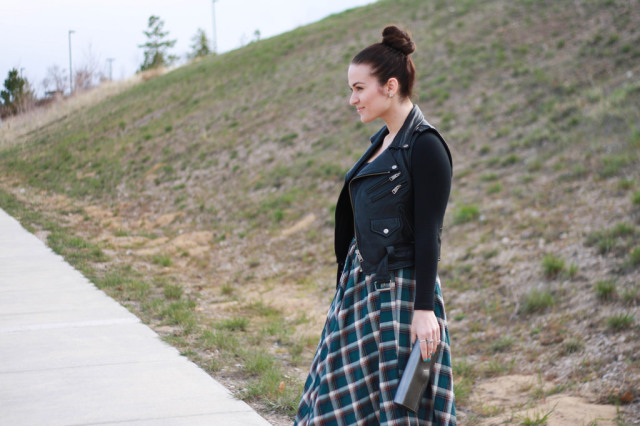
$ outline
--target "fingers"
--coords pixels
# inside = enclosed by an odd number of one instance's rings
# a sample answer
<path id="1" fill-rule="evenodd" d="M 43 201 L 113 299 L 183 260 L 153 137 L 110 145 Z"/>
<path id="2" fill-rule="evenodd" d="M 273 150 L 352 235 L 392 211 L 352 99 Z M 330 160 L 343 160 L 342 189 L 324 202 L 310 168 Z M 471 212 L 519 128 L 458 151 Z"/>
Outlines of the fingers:
<path id="1" fill-rule="evenodd" d="M 436 351 L 437 341 L 434 339 L 427 339 L 429 355 L 429 360 L 434 355 Z"/>
<path id="2" fill-rule="evenodd" d="M 427 362 L 431 360 L 432 356 L 436 355 L 438 345 L 440 342 L 440 336 L 437 332 L 435 338 L 430 338 L 418 339 L 420 344 L 421 354 L 424 361 Z"/>
<path id="3" fill-rule="evenodd" d="M 431 354 L 428 348 L 427 340 L 425 339 L 419 339 L 421 352 L 422 358 L 425 362 L 429 361 L 431 357 Z"/>
<path id="4" fill-rule="evenodd" d="M 425 362 L 430 361 L 432 357 L 436 354 L 437 349 L 441 339 L 441 329 L 438 320 L 433 311 L 425 310 L 415 310 L 413 320 L 412 318 L 411 333 L 411 341 L 414 342 L 416 338 L 419 343 L 422 358 Z"/>

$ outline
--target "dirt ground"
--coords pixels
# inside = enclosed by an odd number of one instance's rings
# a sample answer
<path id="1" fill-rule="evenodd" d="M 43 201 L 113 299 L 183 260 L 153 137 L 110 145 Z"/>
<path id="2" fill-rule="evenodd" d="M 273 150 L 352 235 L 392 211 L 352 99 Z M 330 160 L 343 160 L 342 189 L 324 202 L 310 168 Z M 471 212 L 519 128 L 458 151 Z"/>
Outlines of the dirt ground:
<path id="1" fill-rule="evenodd" d="M 542 381 L 537 377 L 529 375 L 509 375 L 487 380 L 479 384 L 474 391 L 471 398 L 474 405 L 481 407 L 481 411 L 495 414 L 476 423 L 482 426 L 513 424 L 545 424 L 551 426 L 582 425 L 616 425 L 617 410 L 615 406 L 596 404 L 585 399 L 560 393 L 545 397 L 539 396 L 555 387 L 553 383 Z"/>

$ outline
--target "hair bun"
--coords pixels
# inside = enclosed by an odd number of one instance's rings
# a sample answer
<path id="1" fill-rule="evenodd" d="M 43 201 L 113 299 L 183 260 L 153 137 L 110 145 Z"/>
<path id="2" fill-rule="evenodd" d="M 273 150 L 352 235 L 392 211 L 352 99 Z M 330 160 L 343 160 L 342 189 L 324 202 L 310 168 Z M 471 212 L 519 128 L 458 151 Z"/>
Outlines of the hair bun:
<path id="1" fill-rule="evenodd" d="M 408 56 L 415 51 L 415 43 L 411 39 L 409 34 L 396 26 L 391 25 L 384 28 L 382 35 L 383 37 L 382 44 L 386 45 Z"/>

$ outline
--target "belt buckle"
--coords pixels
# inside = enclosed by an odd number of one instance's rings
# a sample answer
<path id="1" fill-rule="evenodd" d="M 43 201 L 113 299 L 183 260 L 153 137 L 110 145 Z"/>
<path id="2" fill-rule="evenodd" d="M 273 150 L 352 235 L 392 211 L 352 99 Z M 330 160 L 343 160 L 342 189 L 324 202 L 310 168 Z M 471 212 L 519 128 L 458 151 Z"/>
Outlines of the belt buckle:
<path id="1" fill-rule="evenodd" d="M 378 292 L 385 291 L 390 291 L 393 283 L 395 282 L 393 281 L 382 282 L 374 281 L 374 287 Z"/>

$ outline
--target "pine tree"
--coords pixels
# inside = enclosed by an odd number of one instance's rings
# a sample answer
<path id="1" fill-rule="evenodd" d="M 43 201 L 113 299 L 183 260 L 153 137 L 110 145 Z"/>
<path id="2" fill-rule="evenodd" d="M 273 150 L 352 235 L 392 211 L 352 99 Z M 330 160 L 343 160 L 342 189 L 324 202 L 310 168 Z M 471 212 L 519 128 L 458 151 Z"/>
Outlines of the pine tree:
<path id="1" fill-rule="evenodd" d="M 144 62 L 140 67 L 140 71 L 171 65 L 178 57 L 168 53 L 168 49 L 173 48 L 177 40 L 166 40 L 165 37 L 169 34 L 168 31 L 163 31 L 164 22 L 157 16 L 151 15 L 148 21 L 148 30 L 143 32 L 148 39 L 146 43 L 137 46 L 144 49 Z"/>
<path id="2" fill-rule="evenodd" d="M 199 28 L 196 33 L 191 40 L 193 43 L 190 47 L 192 48 L 192 52 L 188 56 L 189 59 L 193 59 L 206 56 L 210 54 L 211 50 L 209 46 L 209 40 L 207 39 L 205 31 L 203 29 Z"/>
<path id="3" fill-rule="evenodd" d="M 35 101 L 35 95 L 27 79 L 20 76 L 17 69 L 13 68 L 9 72 L 7 77 L 4 82 L 5 90 L 0 91 L 0 99 L 2 100 L 3 108 L 8 114 L 13 115 L 23 112 L 30 108 Z"/>

